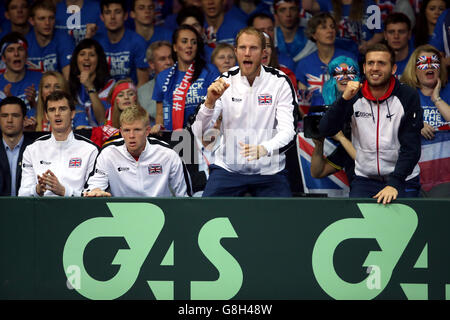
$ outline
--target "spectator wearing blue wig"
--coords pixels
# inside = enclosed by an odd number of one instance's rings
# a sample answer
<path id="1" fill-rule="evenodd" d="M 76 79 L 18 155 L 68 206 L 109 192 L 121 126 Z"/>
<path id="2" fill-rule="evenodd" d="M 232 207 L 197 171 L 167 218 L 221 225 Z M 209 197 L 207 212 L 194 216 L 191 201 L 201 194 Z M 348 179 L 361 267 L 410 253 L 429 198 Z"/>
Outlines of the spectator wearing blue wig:
<path id="1" fill-rule="evenodd" d="M 324 143 L 324 138 L 318 139 L 313 139 L 315 146 L 311 159 L 311 175 L 315 178 L 323 178 L 340 170 L 344 169 L 350 183 L 354 176 L 354 160 L 356 157 L 356 150 L 349 139 L 350 130 L 343 129 L 336 134 L 333 139 L 339 142 L 332 154 L 325 158 L 323 157 Z M 358 64 L 351 58 L 344 56 L 338 56 L 328 63 L 328 74 L 330 74 L 330 79 L 324 84 L 322 96 L 326 105 L 331 106 L 341 95 L 349 81 L 360 81 L 360 73 Z"/>
<path id="2" fill-rule="evenodd" d="M 346 86 L 349 81 L 360 81 L 360 73 L 358 64 L 351 58 L 344 56 L 338 56 L 329 63 L 328 68 L 328 74 L 332 77 L 324 84 L 323 93 L 322 93 L 325 105 L 332 105 L 336 99 L 340 97 Z"/>

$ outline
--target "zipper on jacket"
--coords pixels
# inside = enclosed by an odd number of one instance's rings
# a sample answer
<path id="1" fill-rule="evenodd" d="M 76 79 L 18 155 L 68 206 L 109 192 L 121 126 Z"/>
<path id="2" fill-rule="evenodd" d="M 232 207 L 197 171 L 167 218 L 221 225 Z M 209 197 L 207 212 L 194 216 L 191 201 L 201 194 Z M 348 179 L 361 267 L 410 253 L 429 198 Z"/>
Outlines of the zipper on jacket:
<path id="1" fill-rule="evenodd" d="M 379 157 L 379 130 L 380 112 L 380 108 L 379 101 L 377 98 L 377 130 L 376 135 L 377 133 L 376 139 L 376 143 L 377 161 L 377 167 L 378 175 L 381 176 L 380 172 Z"/>

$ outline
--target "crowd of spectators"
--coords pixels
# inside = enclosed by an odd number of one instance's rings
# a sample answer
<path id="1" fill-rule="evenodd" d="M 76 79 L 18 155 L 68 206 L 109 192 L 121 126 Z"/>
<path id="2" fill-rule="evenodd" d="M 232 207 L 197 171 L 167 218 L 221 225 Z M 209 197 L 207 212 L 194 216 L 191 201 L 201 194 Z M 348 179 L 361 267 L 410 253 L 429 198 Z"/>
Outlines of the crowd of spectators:
<path id="1" fill-rule="evenodd" d="M 437 134 L 449 134 L 450 110 L 450 87 L 447 83 L 450 64 L 449 0 L 189 0 L 4 0 L 0 8 L 0 128 L 2 135 L 2 146 L 0 154 L 0 196 L 14 196 L 19 194 L 22 158 L 43 150 L 37 147 L 24 154 L 26 147 L 37 137 L 53 133 L 56 126 L 68 119 L 74 132 L 78 132 L 101 148 L 122 137 L 120 114 L 129 107 L 137 108 L 131 122 L 141 120 L 143 114 L 148 115 L 149 135 L 158 140 L 165 140 L 183 159 L 182 164 L 173 160 L 182 170 L 186 161 L 190 179 L 183 179 L 183 169 L 176 179 L 186 181 L 187 189 L 193 188 L 193 192 L 202 191 L 209 176 L 208 168 L 214 158 L 214 147 L 205 148 L 192 132 L 191 126 L 211 84 L 238 64 L 234 42 L 240 30 L 250 26 L 262 32 L 266 40 L 261 65 L 281 70 L 292 83 L 299 104 L 296 108 L 299 115 L 296 131 L 302 130 L 302 119 L 308 112 L 310 106 L 331 105 L 340 98 L 348 81 L 365 81 L 365 51 L 379 43 L 387 44 L 395 53 L 394 78 L 418 91 L 423 114 L 422 140 L 433 141 Z M 353 177 L 355 155 L 350 136 L 341 132 L 335 137 L 342 162 L 335 166 L 323 154 L 323 138 L 313 140 L 317 148 L 312 154 L 312 162 L 320 164 L 311 175 L 318 179 L 348 167 Z M 21 195 L 79 194 L 83 188 L 80 184 L 69 188 L 70 192 L 53 191 L 44 185 L 48 172 L 37 177 L 27 177 L 27 192 Z M 286 163 L 293 195 L 304 195 L 295 145 L 287 155 Z M 437 185 L 444 185 L 444 195 L 450 196 L 449 152 L 444 150 L 440 160 L 439 181 L 430 181 L 430 176 L 421 177 L 428 190 Z M 49 102 L 67 100 L 67 118 L 49 119 L 47 98 L 56 92 L 64 92 Z M 219 133 L 213 139 L 221 140 L 222 115 L 218 115 L 213 126 Z M 66 130 L 62 138 L 75 140 L 82 147 L 81 139 Z M 186 131 L 181 140 L 173 142 L 173 132 Z M 72 165 L 77 166 L 81 157 L 70 158 Z M 61 172 L 65 183 L 71 183 L 66 172 Z M 441 143 L 448 149 L 450 139 L 444 138 Z M 34 179 L 39 190 L 31 190 Z M 191 194 L 184 190 L 173 195 Z M 45 146 L 51 139 L 38 142 Z M 26 173 L 31 171 L 30 167 L 22 167 Z M 170 194 L 165 186 L 163 196 Z M 29 166 L 37 159 L 28 159 Z M 94 168 L 91 162 L 86 170 Z M 182 141 L 182 148 L 175 147 Z"/>

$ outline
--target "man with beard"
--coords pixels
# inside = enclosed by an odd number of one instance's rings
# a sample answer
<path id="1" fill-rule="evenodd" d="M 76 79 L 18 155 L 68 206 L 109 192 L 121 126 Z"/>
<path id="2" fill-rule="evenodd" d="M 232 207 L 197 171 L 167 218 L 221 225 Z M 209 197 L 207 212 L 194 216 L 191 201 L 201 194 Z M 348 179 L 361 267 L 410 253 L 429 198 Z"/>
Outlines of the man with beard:
<path id="1" fill-rule="evenodd" d="M 16 196 L 20 186 L 22 171 L 21 165 L 23 153 L 27 145 L 33 142 L 31 139 L 24 136 L 23 132 L 25 116 L 27 108 L 23 100 L 17 97 L 12 96 L 4 99 L 0 102 L 0 127 L 2 134 L 2 145 L 0 148 L 0 196 Z"/>
<path id="2" fill-rule="evenodd" d="M 398 197 L 411 196 L 410 190 L 414 189 L 417 196 L 420 189 L 418 160 L 421 152 L 421 140 L 420 133 L 423 126 L 423 114 L 418 93 L 410 87 L 401 83 L 393 76 L 396 72 L 395 53 L 391 48 L 383 44 L 375 44 L 366 51 L 363 68 L 366 79 L 362 84 L 357 81 L 350 81 L 342 95 L 325 114 L 321 121 L 319 126 L 321 134 L 325 136 L 332 136 L 342 129 L 344 122 L 351 121 L 352 133 L 352 142 L 356 150 L 355 171 L 355 177 L 351 184 L 350 197 L 371 197 L 376 198 L 378 203 L 389 203 Z"/>

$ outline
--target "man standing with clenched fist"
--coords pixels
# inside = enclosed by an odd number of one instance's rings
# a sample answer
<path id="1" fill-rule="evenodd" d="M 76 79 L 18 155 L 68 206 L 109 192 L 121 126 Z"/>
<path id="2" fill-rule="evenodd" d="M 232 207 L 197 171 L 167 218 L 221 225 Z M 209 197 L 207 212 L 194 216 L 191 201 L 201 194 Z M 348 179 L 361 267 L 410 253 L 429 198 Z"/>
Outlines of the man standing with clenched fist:
<path id="1" fill-rule="evenodd" d="M 294 142 L 295 130 L 294 121 L 298 103 L 295 91 L 290 80 L 282 71 L 261 65 L 261 61 L 265 46 L 265 37 L 261 32 L 250 26 L 241 30 L 237 35 L 235 51 L 239 66 L 232 68 L 208 87 L 206 99 L 199 109 L 192 127 L 194 134 L 202 140 L 205 132 L 216 124 L 216 120 L 221 117 L 220 129 L 222 136 L 214 156 L 214 164 L 209 166 L 210 174 L 203 196 L 242 196 L 249 193 L 255 196 L 278 197 L 291 197 L 290 184 L 286 176 L 284 151 Z"/>
<path id="2" fill-rule="evenodd" d="M 352 142 L 356 150 L 355 171 L 355 177 L 351 185 L 350 197 L 373 197 L 380 203 L 386 204 L 399 197 L 415 197 L 419 196 L 420 189 L 418 160 L 421 152 L 421 141 L 420 132 L 423 125 L 423 112 L 420 106 L 420 100 L 416 90 L 404 84 L 399 83 L 394 76 L 396 70 L 394 50 L 383 44 L 376 44 L 367 50 L 363 67 L 366 80 L 362 83 L 355 81 L 350 81 L 342 95 L 325 114 L 320 123 L 320 132 L 326 136 L 332 136 L 340 130 L 345 122 L 351 120 L 352 132 Z"/>

